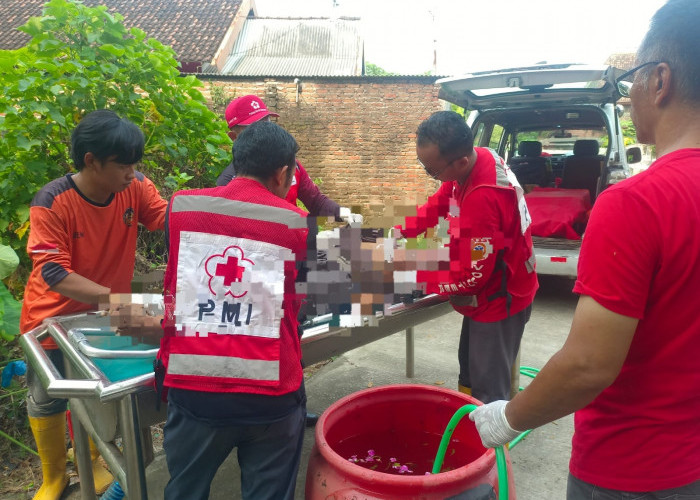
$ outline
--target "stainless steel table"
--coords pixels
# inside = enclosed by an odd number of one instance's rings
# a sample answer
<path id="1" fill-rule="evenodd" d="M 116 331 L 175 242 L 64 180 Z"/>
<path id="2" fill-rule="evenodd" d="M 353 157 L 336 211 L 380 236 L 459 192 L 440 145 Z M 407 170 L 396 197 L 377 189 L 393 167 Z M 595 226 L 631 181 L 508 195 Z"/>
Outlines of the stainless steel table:
<path id="1" fill-rule="evenodd" d="M 19 340 L 32 367 L 36 372 L 50 396 L 69 399 L 75 445 L 75 454 L 81 480 L 81 499 L 95 500 L 89 451 L 88 436 L 92 438 L 103 457 L 130 500 L 147 500 L 145 467 L 152 456 L 149 425 L 164 421 L 166 417 L 164 404 L 156 412 L 156 396 L 153 387 L 154 374 L 147 366 L 155 356 L 156 348 L 144 351 L 105 350 L 92 347 L 89 341 L 90 335 L 109 331 L 109 319 L 90 313 L 48 319 L 39 327 L 23 335 Z M 389 307 L 386 314 L 364 317 L 361 326 L 341 328 L 327 326 L 331 316 L 315 318 L 310 327 L 305 329 L 301 342 L 304 362 L 308 365 L 324 360 L 401 331 L 406 330 L 406 375 L 413 378 L 414 366 L 414 326 L 452 311 L 448 302 L 439 296 L 431 295 L 416 300 L 410 304 L 397 304 Z M 109 359 L 141 359 L 142 373 L 133 373 L 123 380 L 99 366 Z M 52 337 L 64 356 L 66 371 L 65 378 L 59 373 L 41 346 L 41 340 L 48 336 Z M 114 444 L 117 437 L 121 437 L 121 449 Z"/>

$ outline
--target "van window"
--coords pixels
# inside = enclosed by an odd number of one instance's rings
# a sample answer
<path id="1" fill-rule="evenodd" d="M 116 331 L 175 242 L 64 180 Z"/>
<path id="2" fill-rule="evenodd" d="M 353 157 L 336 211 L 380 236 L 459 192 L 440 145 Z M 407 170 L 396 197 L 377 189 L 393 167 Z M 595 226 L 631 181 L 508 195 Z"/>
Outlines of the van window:
<path id="1" fill-rule="evenodd" d="M 480 122 L 477 126 L 475 130 L 472 131 L 473 135 L 473 141 L 474 145 L 480 145 L 485 128 L 485 126 L 484 122 Z"/>
<path id="2" fill-rule="evenodd" d="M 491 136 L 489 142 L 489 148 L 499 151 L 499 147 L 504 134 L 504 128 L 500 125 L 494 123 L 492 130 Z"/>

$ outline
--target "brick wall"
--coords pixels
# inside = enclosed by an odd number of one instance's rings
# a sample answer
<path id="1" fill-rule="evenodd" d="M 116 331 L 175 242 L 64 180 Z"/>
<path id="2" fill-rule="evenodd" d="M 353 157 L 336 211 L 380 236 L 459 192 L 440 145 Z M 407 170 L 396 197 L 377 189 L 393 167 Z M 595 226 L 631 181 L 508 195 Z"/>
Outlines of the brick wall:
<path id="1" fill-rule="evenodd" d="M 377 214 L 379 209 L 392 200 L 400 202 L 408 200 L 423 202 L 436 188 L 438 184 L 427 176 L 416 160 L 415 147 L 415 131 L 419 123 L 435 111 L 443 109 L 438 97 L 434 77 L 365 78 L 322 78 L 301 80 L 302 89 L 297 98 L 297 86 L 292 79 L 269 79 L 203 80 L 205 97 L 210 98 L 212 86 L 220 87 L 215 94 L 221 95 L 222 89 L 227 101 L 236 96 L 255 94 L 264 100 L 269 109 L 279 113 L 278 123 L 294 135 L 301 148 L 298 158 L 313 179 L 321 179 L 321 190 L 340 204 L 346 206 L 359 206 L 364 215 Z M 213 102 L 212 107 L 223 116 L 225 104 Z"/>

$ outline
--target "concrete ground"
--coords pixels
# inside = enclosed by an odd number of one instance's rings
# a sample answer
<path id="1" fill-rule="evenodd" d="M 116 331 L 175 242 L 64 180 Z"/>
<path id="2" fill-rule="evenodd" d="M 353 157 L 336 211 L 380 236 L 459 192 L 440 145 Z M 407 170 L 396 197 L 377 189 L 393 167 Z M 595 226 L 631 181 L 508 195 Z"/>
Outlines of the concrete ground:
<path id="1" fill-rule="evenodd" d="M 415 327 L 415 378 L 407 379 L 405 373 L 405 333 L 399 333 L 342 355 L 318 370 L 306 382 L 309 411 L 320 413 L 337 400 L 356 391 L 380 385 L 414 383 L 456 388 L 458 368 L 457 355 L 461 316 L 454 312 Z M 570 442 L 573 431 L 573 418 L 569 416 L 534 431 L 511 451 L 517 495 L 521 500 L 561 500 L 565 498 Z M 570 291 L 573 284 L 570 280 L 542 279 L 541 287 L 536 298 L 531 319 L 526 328 L 521 351 L 521 365 L 541 368 L 553 353 L 560 348 L 567 336 L 577 298 Z M 233 453 L 220 469 L 212 485 L 210 500 L 238 499 L 239 472 Z M 163 489 L 169 478 L 164 456 L 161 451 L 147 470 L 149 500 L 163 499 Z M 314 440 L 314 430 L 307 428 L 295 499 L 303 499 L 307 463 Z M 74 490 L 63 498 L 78 499 L 80 494 Z M 528 385 L 530 379 L 521 375 L 520 386 Z"/>

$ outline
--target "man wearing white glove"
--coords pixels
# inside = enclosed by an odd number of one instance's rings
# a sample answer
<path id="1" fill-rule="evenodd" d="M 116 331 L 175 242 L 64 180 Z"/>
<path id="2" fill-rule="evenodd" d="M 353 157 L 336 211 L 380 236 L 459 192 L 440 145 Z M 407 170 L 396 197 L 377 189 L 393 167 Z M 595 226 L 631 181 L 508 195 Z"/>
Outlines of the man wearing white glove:
<path id="1" fill-rule="evenodd" d="M 495 448 L 505 445 L 518 436 L 522 432 L 511 428 L 504 411 L 509 401 L 499 400 L 488 404 L 478 407 L 469 414 L 469 418 L 474 422 L 482 440 L 484 447 L 489 448 Z"/>
<path id="2" fill-rule="evenodd" d="M 340 207 L 339 212 L 339 218 L 346 222 L 352 227 L 361 227 L 363 220 L 362 214 L 352 213 L 350 209 L 346 207 Z"/>
<path id="3" fill-rule="evenodd" d="M 700 60 L 695 55 L 699 42 L 700 4 L 697 0 L 671 0 L 657 11 L 636 56 L 636 67 L 616 79 L 619 96 L 631 98 L 631 115 L 640 143 L 655 144 L 658 158 L 647 170 L 605 190 L 596 200 L 582 245 L 575 292 L 581 294 L 568 339 L 525 390 L 508 402 L 496 401 L 471 412 L 485 447 L 505 444 L 518 434 L 515 429 L 532 429 L 576 411 L 567 500 L 641 498 L 652 500 L 670 498 L 700 499 L 700 314 L 700 295 L 697 288 L 700 278 L 700 234 L 697 230 L 700 213 L 700 121 Z"/>

